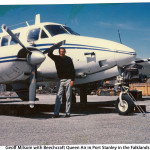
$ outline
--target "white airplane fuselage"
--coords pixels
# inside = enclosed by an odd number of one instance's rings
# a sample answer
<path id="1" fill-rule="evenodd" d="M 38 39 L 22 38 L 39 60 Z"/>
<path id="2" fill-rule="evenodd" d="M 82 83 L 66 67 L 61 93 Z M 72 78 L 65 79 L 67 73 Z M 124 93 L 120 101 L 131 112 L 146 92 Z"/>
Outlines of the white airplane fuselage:
<path id="1" fill-rule="evenodd" d="M 67 33 L 52 35 L 50 33 L 44 26 L 51 25 L 55 25 L 64 26 L 60 24 L 47 23 L 41 23 L 13 30 L 13 33 L 20 33 L 19 38 L 24 45 L 29 48 L 34 48 L 43 51 L 55 44 L 63 40 L 66 40 L 66 44 L 62 46 L 66 49 L 66 55 L 72 58 L 74 65 L 76 73 L 75 84 L 81 84 L 93 82 L 113 77 L 119 75 L 119 67 L 123 67 L 123 66 L 127 65 L 135 59 L 136 54 L 134 50 L 122 44 L 115 42 L 107 40 L 76 35 L 71 34 L 66 30 Z M 10 36 L 9 37 L 8 42 L 4 41 L 3 38 L 8 35 L 6 32 L 0 33 L 0 83 L 10 83 L 15 82 L 24 81 L 30 77 L 31 69 L 31 65 L 24 59 L 18 59 L 18 52 L 23 48 L 18 44 L 11 44 L 12 40 Z M 37 81 L 53 80 L 57 78 L 57 73 L 54 62 L 46 54 L 46 58 L 42 64 L 38 65 L 37 76 L 38 76 Z M 34 33 L 34 29 L 39 29 L 39 34 L 37 39 L 33 41 L 28 41 L 28 34 L 32 29 Z M 54 54 L 58 55 L 58 49 L 54 50 Z M 43 31 L 47 36 L 42 37 Z"/>

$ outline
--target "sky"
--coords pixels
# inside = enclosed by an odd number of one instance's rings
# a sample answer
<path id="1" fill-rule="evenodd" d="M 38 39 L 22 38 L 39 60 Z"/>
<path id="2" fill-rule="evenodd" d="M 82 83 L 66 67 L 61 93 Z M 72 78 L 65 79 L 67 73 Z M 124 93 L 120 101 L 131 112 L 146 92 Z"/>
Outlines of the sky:
<path id="1" fill-rule="evenodd" d="M 120 42 L 118 34 L 118 30 L 119 30 L 121 38 L 122 43 L 127 46 L 133 48 L 136 52 L 138 58 L 150 58 L 150 3 L 146 3 L 116 3 L 98 4 L 100 3 L 94 4 L 61 4 L 33 5 L 35 4 L 29 5 L 30 4 L 22 5 L 0 5 L 0 25 L 5 24 L 11 28 L 9 29 L 14 29 L 18 27 L 24 26 L 26 24 L 19 24 L 23 22 L 33 20 L 28 23 L 33 25 L 35 18 L 36 13 L 41 15 L 41 22 L 53 22 L 57 23 L 64 24 L 70 27 L 75 31 L 80 34 L 80 35 L 105 39 L 117 42 Z M 15 26 L 10 25 L 18 24 L 20 25 Z"/>

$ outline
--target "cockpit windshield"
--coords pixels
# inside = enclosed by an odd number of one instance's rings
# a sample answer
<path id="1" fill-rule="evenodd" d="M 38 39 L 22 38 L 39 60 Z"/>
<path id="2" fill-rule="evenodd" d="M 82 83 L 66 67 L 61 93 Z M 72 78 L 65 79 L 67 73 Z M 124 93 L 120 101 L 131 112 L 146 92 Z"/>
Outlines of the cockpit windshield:
<path id="1" fill-rule="evenodd" d="M 53 36 L 60 34 L 69 34 L 62 26 L 58 25 L 46 25 L 45 27 L 48 32 Z"/>
<path id="2" fill-rule="evenodd" d="M 77 35 L 81 35 L 79 34 L 78 33 L 73 31 L 70 27 L 64 26 L 63 26 L 70 34 Z"/>
<path id="3" fill-rule="evenodd" d="M 75 32 L 70 28 L 66 26 L 56 25 L 46 25 L 45 27 L 48 32 L 53 36 L 60 34 L 68 34 L 79 35 L 79 34 Z"/>

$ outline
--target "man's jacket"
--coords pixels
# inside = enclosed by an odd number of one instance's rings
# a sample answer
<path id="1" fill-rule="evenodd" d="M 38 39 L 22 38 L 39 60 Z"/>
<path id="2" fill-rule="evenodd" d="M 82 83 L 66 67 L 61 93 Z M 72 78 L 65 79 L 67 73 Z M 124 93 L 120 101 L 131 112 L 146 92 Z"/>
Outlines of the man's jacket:
<path id="1" fill-rule="evenodd" d="M 50 51 L 48 54 L 48 55 L 55 63 L 57 71 L 58 78 L 63 79 L 71 79 L 73 82 L 75 78 L 75 71 L 73 63 L 71 58 L 67 56 L 66 55 L 63 59 L 62 57 L 58 55 L 54 55 L 53 52 L 54 51 Z"/>

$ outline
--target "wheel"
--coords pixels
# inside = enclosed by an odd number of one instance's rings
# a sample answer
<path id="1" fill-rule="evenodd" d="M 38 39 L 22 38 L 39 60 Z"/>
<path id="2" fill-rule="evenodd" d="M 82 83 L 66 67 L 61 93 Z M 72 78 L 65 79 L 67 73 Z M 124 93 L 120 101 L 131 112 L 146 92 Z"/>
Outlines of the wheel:
<path id="1" fill-rule="evenodd" d="M 122 99 L 124 106 L 121 105 L 119 98 L 117 99 L 116 104 L 116 108 L 117 112 L 121 115 L 127 115 L 133 112 L 134 110 L 134 103 L 131 98 L 127 95 L 123 95 L 122 98 Z"/>

